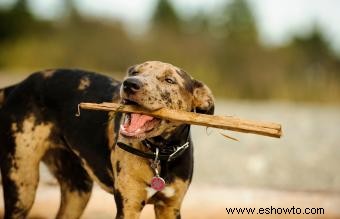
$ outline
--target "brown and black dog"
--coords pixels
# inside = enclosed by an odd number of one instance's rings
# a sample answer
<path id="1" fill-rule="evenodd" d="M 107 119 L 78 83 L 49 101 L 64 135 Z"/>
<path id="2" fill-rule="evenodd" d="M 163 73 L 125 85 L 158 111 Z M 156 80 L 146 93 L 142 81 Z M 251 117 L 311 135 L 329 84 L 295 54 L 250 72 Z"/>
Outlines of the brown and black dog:
<path id="1" fill-rule="evenodd" d="M 154 110 L 165 107 L 169 108 L 202 113 L 213 114 L 214 102 L 211 92 L 207 86 L 194 79 L 181 69 L 170 64 L 154 61 L 149 61 L 129 68 L 127 76 L 122 83 L 102 75 L 81 70 L 56 69 L 34 73 L 21 83 L 0 90 L 0 160 L 5 206 L 5 218 L 26 218 L 33 203 L 39 179 L 39 164 L 42 160 L 58 180 L 61 188 L 61 202 L 57 217 L 71 219 L 80 217 L 90 197 L 93 181 L 97 182 L 102 188 L 114 195 L 117 208 L 116 218 L 138 218 L 145 204 L 154 204 L 156 218 L 180 218 L 181 203 L 191 181 L 193 170 L 193 147 L 190 137 L 190 126 L 138 114 L 118 114 L 95 111 L 82 111 L 80 116 L 76 118 L 77 107 L 80 102 L 113 102 L 138 105 L 147 109 Z M 165 188 L 157 192 L 151 184 L 151 180 L 157 175 L 166 181 Z M 158 166 L 154 161 L 158 161 Z"/>

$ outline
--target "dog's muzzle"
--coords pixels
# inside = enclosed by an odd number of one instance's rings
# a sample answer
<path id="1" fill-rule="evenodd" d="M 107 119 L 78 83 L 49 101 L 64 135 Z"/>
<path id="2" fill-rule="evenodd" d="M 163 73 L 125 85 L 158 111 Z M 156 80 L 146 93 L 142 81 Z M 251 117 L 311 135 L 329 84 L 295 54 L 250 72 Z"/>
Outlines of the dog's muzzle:
<path id="1" fill-rule="evenodd" d="M 142 85 L 142 82 L 136 78 L 130 77 L 132 78 L 127 78 L 123 83 L 123 91 L 128 94 L 132 94 L 137 92 L 141 89 Z"/>

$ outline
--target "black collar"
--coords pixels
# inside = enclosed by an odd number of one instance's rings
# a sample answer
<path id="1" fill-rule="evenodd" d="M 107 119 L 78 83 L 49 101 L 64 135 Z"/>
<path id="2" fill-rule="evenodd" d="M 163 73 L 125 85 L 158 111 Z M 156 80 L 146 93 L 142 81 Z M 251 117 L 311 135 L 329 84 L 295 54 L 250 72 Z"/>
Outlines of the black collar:
<path id="1" fill-rule="evenodd" d="M 169 162 L 181 156 L 190 145 L 190 125 L 183 125 L 176 130 L 174 135 L 178 135 L 174 138 L 170 137 L 169 139 L 177 139 L 177 141 L 172 140 L 168 141 L 160 137 L 153 138 L 152 140 L 146 139 L 142 141 L 142 144 L 148 148 L 151 152 L 145 152 L 132 147 L 133 146 L 118 141 L 117 144 L 120 148 L 128 152 L 141 157 L 154 160 L 156 157 L 156 149 L 160 150 L 159 151 L 158 160 Z M 185 141 L 182 140 L 185 139 Z"/>

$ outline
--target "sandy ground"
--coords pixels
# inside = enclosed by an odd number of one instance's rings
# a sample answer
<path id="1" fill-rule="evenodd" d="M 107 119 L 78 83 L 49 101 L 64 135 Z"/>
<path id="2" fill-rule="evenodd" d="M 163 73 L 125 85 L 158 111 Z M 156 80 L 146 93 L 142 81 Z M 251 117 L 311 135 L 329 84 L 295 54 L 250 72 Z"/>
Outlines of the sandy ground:
<path id="1" fill-rule="evenodd" d="M 255 189 L 214 187 L 207 185 L 193 185 L 190 189 L 184 201 L 182 212 L 183 218 L 194 219 L 201 219 L 212 218 L 216 219 L 223 218 L 317 218 L 340 218 L 340 194 L 315 192 L 301 192 Z M 29 218 L 53 218 L 57 211 L 59 203 L 59 188 L 56 186 L 40 185 L 38 189 L 36 200 Z M 116 212 L 113 197 L 98 187 L 95 187 L 90 201 L 82 218 L 85 219 L 90 219 L 94 218 L 99 219 L 113 218 Z M 271 206 L 278 208 L 289 208 L 293 207 L 302 209 L 307 208 L 324 208 L 325 215 L 283 215 L 228 215 L 226 208 L 240 208 L 247 207 L 266 208 Z M 147 219 L 154 218 L 153 209 L 150 204 L 142 211 L 142 218 Z M 0 211 L 3 211 L 3 199 L 0 202 Z"/>

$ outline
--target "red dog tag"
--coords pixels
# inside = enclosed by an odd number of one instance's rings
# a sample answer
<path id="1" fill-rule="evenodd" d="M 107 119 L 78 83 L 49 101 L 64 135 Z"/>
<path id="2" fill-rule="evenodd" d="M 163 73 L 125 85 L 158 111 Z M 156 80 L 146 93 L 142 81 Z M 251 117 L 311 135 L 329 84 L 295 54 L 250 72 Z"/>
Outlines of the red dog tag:
<path id="1" fill-rule="evenodd" d="M 158 176 L 156 176 L 152 178 L 151 183 L 151 187 L 157 191 L 160 191 L 164 189 L 165 185 L 165 180 L 162 178 Z"/>

